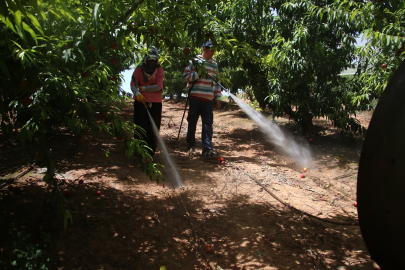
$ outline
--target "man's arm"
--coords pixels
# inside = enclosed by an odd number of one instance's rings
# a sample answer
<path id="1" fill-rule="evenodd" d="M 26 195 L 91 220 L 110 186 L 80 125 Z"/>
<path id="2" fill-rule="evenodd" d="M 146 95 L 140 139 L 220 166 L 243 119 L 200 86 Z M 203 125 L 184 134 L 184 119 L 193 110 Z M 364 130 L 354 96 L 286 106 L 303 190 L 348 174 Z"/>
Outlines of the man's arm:
<path id="1" fill-rule="evenodd" d="M 157 92 L 163 90 L 157 85 L 148 85 L 146 86 L 139 86 L 140 93 L 141 92 Z"/>
<path id="2" fill-rule="evenodd" d="M 136 69 L 135 69 L 132 75 L 131 81 L 130 84 L 131 91 L 133 92 L 134 96 L 135 97 L 136 97 L 141 94 L 138 88 L 138 85 L 139 81 L 138 83 L 136 76 L 137 78 L 136 73 Z"/>
<path id="3" fill-rule="evenodd" d="M 159 69 L 156 74 L 156 81 L 154 85 L 138 86 L 140 91 L 143 92 L 156 92 L 161 91 L 163 90 L 163 86 L 164 74 L 163 68 L 159 67 Z"/>
<path id="4" fill-rule="evenodd" d="M 219 101 L 222 95 L 222 91 L 221 87 L 218 82 L 217 84 L 215 81 L 219 81 L 217 80 L 219 79 L 217 75 L 218 73 L 218 67 L 216 63 L 215 62 L 215 66 L 210 73 L 211 79 L 213 79 L 214 83 L 214 96 L 215 100 Z"/>
<path id="5" fill-rule="evenodd" d="M 222 94 L 221 87 L 219 86 L 220 85 L 214 82 L 215 85 L 214 94 L 215 99 L 218 100 L 221 98 Z"/>
<path id="6" fill-rule="evenodd" d="M 195 71 L 194 66 L 191 60 L 189 65 L 185 70 L 183 74 L 182 79 L 184 82 L 188 82 L 198 80 L 200 78 L 198 74 L 199 73 Z"/>
<path id="7" fill-rule="evenodd" d="M 132 76 L 131 83 L 130 82 L 131 87 L 131 91 L 134 93 L 134 97 L 133 99 L 141 103 L 145 106 L 146 106 L 146 101 L 145 97 L 141 94 L 137 86 L 140 81 L 139 77 L 139 73 L 137 72 L 137 68 L 136 68 Z"/>
<path id="8" fill-rule="evenodd" d="M 135 97 L 136 97 L 141 94 L 140 90 L 135 86 L 131 86 L 131 90 L 133 93 Z"/>
<path id="9" fill-rule="evenodd" d="M 216 100 L 216 104 L 217 108 L 220 108 L 221 106 L 220 97 L 221 99 L 222 93 L 222 89 L 220 85 L 214 81 L 215 86 L 214 91 L 214 99 Z M 215 69 L 214 67 L 212 71 L 210 71 L 210 75 L 212 79 L 216 78 L 218 81 L 217 73 L 218 75 L 218 67 L 215 61 Z"/>

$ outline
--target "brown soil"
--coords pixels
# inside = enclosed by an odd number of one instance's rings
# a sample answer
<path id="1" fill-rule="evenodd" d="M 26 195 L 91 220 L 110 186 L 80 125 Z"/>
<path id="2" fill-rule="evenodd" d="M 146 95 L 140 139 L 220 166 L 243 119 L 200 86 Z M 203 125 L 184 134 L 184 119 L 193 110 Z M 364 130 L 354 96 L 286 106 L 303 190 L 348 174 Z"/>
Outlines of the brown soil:
<path id="1" fill-rule="evenodd" d="M 34 160 L 34 150 L 28 145 L 24 150 L 17 144 L 1 142 L 0 191 L 0 232 L 4 241 L 0 241 L 1 259 L 11 255 L 13 238 L 8 232 L 12 222 L 23 233 L 32 235 L 31 243 L 42 243 L 40 235 L 49 234 L 52 242 L 50 269 L 164 269 L 217 269 L 379 269 L 370 258 L 358 226 L 332 224 L 337 222 L 349 224 L 357 223 L 356 198 L 356 182 L 359 154 L 363 140 L 345 141 L 327 120 L 317 119 L 312 134 L 302 134 L 295 124 L 287 118 L 276 119 L 280 126 L 298 142 L 309 146 L 313 153 L 314 162 L 305 174 L 296 162 L 284 156 L 265 140 L 255 124 L 235 105 L 226 102 L 214 112 L 214 148 L 228 161 L 223 165 L 217 160 L 206 160 L 199 156 L 191 158 L 186 154 L 185 133 L 187 122 L 178 142 L 174 144 L 164 132 L 176 137 L 183 112 L 185 100 L 165 100 L 163 106 L 162 127 L 160 133 L 179 171 L 184 187 L 175 191 L 169 181 L 157 184 L 152 182 L 142 172 L 136 161 L 126 158 L 121 152 L 122 142 L 101 134 L 95 135 L 90 132 L 79 138 L 63 132 L 53 135 L 51 142 L 59 168 L 58 178 L 67 180 L 62 189 L 72 192 L 67 199 L 67 207 L 73 217 L 73 223 L 64 231 L 62 217 L 55 214 L 55 210 L 47 201 L 49 190 L 41 180 L 43 173 L 38 166 L 28 167 Z M 289 205 L 324 220 L 314 219 L 279 202 L 266 189 Z M 128 103 L 129 107 L 123 111 L 123 118 L 132 121 L 132 105 Z M 7 190 L 8 184 L 16 184 L 23 188 L 20 193 Z M 203 251 L 207 243 L 215 248 L 211 253 Z M 165 161 L 161 150 L 156 155 L 157 161 Z M 14 177 L 28 168 L 29 172 L 19 177 Z M 362 117 L 363 122 L 366 127 L 370 118 Z M 259 185 L 252 176 L 264 185 Z"/>

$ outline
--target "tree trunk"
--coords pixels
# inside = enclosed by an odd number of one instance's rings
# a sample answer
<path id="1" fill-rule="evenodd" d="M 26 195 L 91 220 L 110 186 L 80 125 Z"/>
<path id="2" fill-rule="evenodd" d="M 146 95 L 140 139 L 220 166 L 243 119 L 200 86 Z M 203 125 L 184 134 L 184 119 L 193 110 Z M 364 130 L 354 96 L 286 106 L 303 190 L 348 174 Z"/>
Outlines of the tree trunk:
<path id="1" fill-rule="evenodd" d="M 306 132 L 310 132 L 312 129 L 313 125 L 312 120 L 313 116 L 312 115 L 309 111 L 306 110 L 302 112 L 302 118 L 301 125 L 302 129 Z"/>
<path id="2" fill-rule="evenodd" d="M 284 112 L 288 114 L 290 118 L 294 119 L 297 122 L 299 122 L 301 127 L 304 132 L 310 132 L 312 129 L 313 125 L 312 121 L 313 115 L 307 110 L 300 109 L 297 111 L 291 110 L 293 109 L 289 106 L 285 106 L 287 107 L 284 107 Z"/>

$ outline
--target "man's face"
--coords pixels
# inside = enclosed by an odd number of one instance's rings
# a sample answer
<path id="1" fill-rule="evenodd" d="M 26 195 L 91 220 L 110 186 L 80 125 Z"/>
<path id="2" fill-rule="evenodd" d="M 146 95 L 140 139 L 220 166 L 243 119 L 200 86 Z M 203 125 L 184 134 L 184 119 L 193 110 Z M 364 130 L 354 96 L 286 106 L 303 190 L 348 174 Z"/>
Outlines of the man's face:
<path id="1" fill-rule="evenodd" d="M 207 58 L 211 58 L 213 57 L 215 53 L 215 49 L 212 48 L 214 47 L 208 48 L 210 47 L 204 47 L 204 52 L 207 57 Z"/>
<path id="2" fill-rule="evenodd" d="M 147 64 L 149 67 L 153 67 L 156 66 L 157 62 L 157 60 L 149 60 L 148 59 Z"/>

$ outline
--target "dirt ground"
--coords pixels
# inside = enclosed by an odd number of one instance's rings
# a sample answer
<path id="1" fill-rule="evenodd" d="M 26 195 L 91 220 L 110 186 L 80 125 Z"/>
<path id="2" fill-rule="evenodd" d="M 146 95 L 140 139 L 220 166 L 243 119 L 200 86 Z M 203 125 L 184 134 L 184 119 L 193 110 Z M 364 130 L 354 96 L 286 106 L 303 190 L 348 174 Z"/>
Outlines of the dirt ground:
<path id="1" fill-rule="evenodd" d="M 61 132 L 51 138 L 54 157 L 58 164 L 58 178 L 66 180 L 63 190 L 68 190 L 67 207 L 73 218 L 73 223 L 63 230 L 63 220 L 47 202 L 49 191 L 41 180 L 45 171 L 37 165 L 29 167 L 34 161 L 34 150 L 28 146 L 23 152 L 18 142 L 0 142 L 0 200 L 0 236 L 0 259 L 10 257 L 16 239 L 8 232 L 13 223 L 22 234 L 30 235 L 27 241 L 48 251 L 49 269 L 165 269 L 224 269 L 380 269 L 371 259 L 363 240 L 357 223 L 357 211 L 355 206 L 358 160 L 363 140 L 347 141 L 324 119 L 314 119 L 314 130 L 304 135 L 288 117 L 275 119 L 279 126 L 299 144 L 308 146 L 312 150 L 313 162 L 304 173 L 301 165 L 285 156 L 265 140 L 265 136 L 237 105 L 226 102 L 214 112 L 214 147 L 226 161 L 223 165 L 217 160 L 206 160 L 199 156 L 191 158 L 186 154 L 185 133 L 187 125 L 186 120 L 178 143 L 171 142 L 167 134 L 176 138 L 186 100 L 164 100 L 161 135 L 170 154 L 177 166 L 184 188 L 174 190 L 169 180 L 158 184 L 151 182 L 142 172 L 136 161 L 126 158 L 121 152 L 122 142 L 101 134 L 95 135 L 89 132 L 80 138 Z M 123 111 L 123 118 L 132 121 L 132 104 L 128 103 L 129 107 Z M 9 184 L 20 185 L 22 192 L 8 191 Z M 367 128 L 370 115 L 365 113 L 360 119 Z M 158 162 L 164 160 L 162 149 L 155 154 Z M 44 246 L 44 234 L 52 245 L 48 250 Z M 207 244 L 213 246 L 213 252 L 204 251 Z M 308 217 L 306 212 L 320 219 Z M 288 205 L 295 207 L 298 211 L 292 210 Z M 284 204 L 271 195 L 277 196 Z"/>

